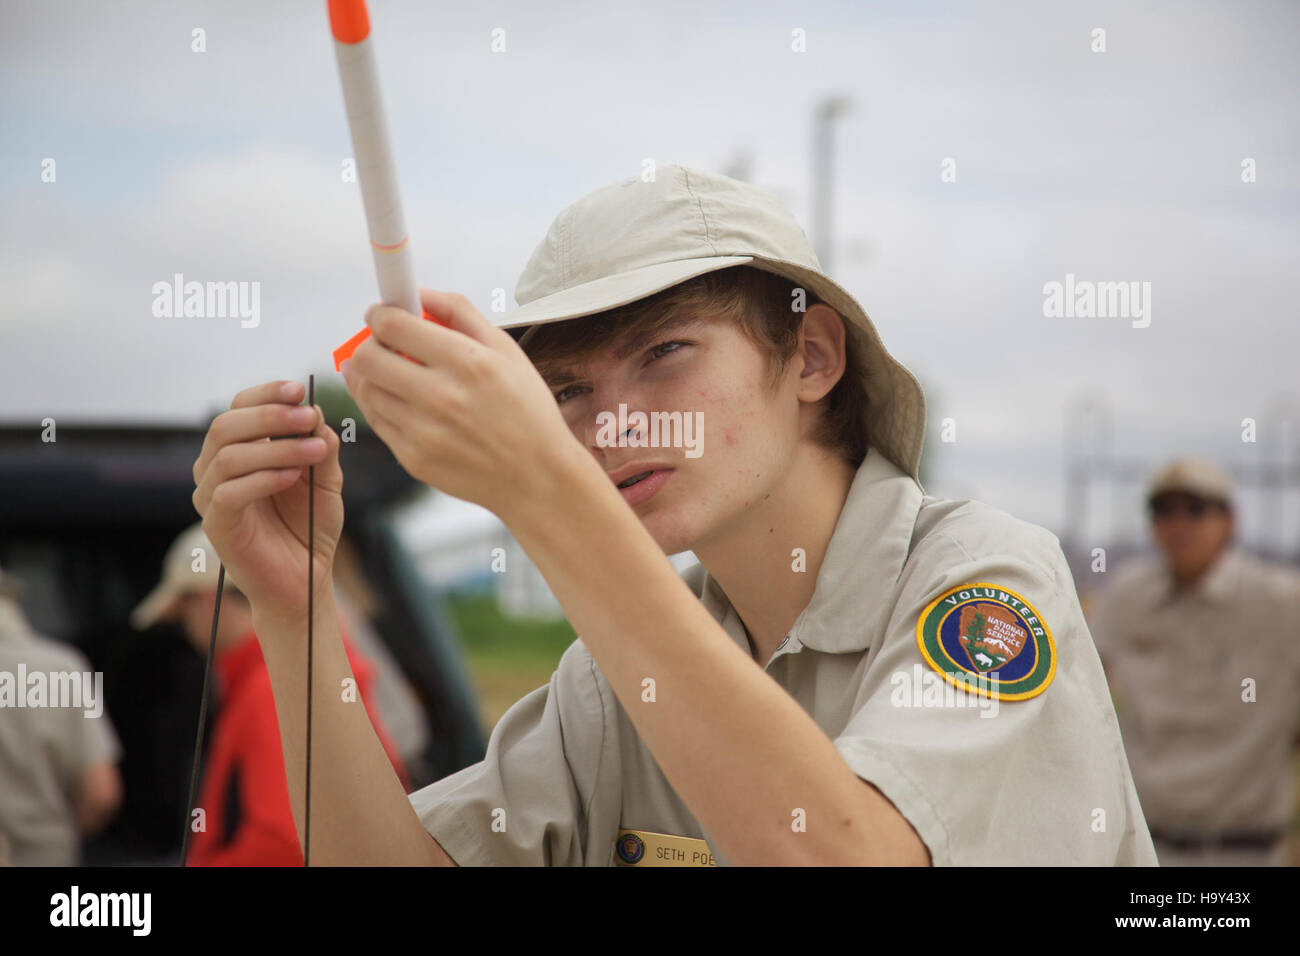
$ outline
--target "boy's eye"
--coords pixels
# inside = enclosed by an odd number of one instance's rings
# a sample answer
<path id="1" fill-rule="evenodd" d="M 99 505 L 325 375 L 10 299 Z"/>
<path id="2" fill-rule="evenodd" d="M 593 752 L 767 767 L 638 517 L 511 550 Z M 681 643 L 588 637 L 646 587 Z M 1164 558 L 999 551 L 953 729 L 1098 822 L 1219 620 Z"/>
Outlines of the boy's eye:
<path id="1" fill-rule="evenodd" d="M 570 385 L 555 393 L 557 404 L 563 404 L 570 396 L 571 398 L 570 392 L 581 387 L 576 385 Z"/>
<path id="2" fill-rule="evenodd" d="M 679 340 L 673 340 L 658 344 L 648 349 L 646 353 L 652 362 L 666 355 L 677 351 L 683 346 L 690 346 L 691 342 Z M 585 387 L 577 384 L 564 387 L 554 394 L 557 404 L 562 404 L 577 394 L 577 390 L 581 390 Z"/>
<path id="3" fill-rule="evenodd" d="M 652 360 L 659 358 L 666 354 L 679 350 L 675 347 L 687 345 L 690 343 L 675 340 L 658 344 L 647 351 Z"/>

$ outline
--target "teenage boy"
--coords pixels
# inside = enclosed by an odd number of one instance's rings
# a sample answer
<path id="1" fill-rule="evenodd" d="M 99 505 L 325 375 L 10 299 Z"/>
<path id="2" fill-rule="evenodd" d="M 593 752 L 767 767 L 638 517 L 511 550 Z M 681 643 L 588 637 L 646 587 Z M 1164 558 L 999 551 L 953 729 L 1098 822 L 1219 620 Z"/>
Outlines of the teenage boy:
<path id="1" fill-rule="evenodd" d="M 497 513 L 541 570 L 578 635 L 547 684 L 524 697 L 495 726 L 484 760 L 406 797 L 360 712 L 340 707 L 324 692 L 346 674 L 328 582 L 342 519 L 338 439 L 296 383 L 271 382 L 245 390 L 213 424 L 195 467 L 195 504 L 228 571 L 251 600 L 274 684 L 290 785 L 301 833 L 305 673 L 303 573 L 309 463 L 316 473 L 316 657 L 311 854 L 320 863 L 660 865 L 1155 863 L 1154 852 L 1131 779 L 1105 680 L 1057 539 L 1048 532 L 981 503 L 930 498 L 917 482 L 926 411 L 917 380 L 888 354 L 859 303 L 823 273 L 796 220 L 767 192 L 725 177 L 673 165 L 596 191 L 562 211 L 527 265 L 515 293 L 521 308 L 488 321 L 461 295 L 423 290 L 422 305 L 449 328 L 382 305 L 366 313 L 371 333 L 342 371 L 367 419 L 413 477 Z M 703 423 L 703 445 L 655 441 L 674 413 Z M 689 550 L 700 560 L 680 577 L 665 555 Z M 266 442 L 312 430 L 315 437 Z"/>

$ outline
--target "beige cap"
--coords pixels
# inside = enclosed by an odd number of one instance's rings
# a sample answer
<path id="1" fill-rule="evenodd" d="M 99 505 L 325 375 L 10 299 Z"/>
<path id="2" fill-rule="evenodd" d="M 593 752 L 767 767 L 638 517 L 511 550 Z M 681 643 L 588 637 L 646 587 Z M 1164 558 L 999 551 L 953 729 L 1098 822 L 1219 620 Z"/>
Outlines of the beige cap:
<path id="1" fill-rule="evenodd" d="M 173 615 L 177 600 L 185 593 L 199 591 L 216 591 L 221 561 L 203 531 L 201 523 L 196 523 L 181 533 L 169 547 L 163 560 L 161 581 L 131 613 L 130 620 L 133 627 L 141 631 Z M 227 576 L 227 589 L 232 586 Z"/>
<path id="2" fill-rule="evenodd" d="M 520 308 L 490 317 L 497 327 L 508 329 L 572 319 L 625 305 L 705 273 L 745 264 L 787 277 L 816 295 L 845 318 L 847 333 L 859 340 L 860 367 L 854 370 L 863 380 L 869 400 L 868 441 L 907 474 L 917 480 L 925 427 L 925 398 L 915 377 L 887 352 L 865 311 L 846 290 L 823 274 L 815 254 L 798 222 L 776 197 L 758 187 L 718 174 L 672 165 L 658 167 L 653 182 L 636 177 L 597 189 L 559 213 L 520 276 L 515 295 Z"/>
<path id="3" fill-rule="evenodd" d="M 1206 499 L 1231 504 L 1233 495 L 1233 482 L 1229 475 L 1218 466 L 1208 460 L 1188 457 L 1172 461 L 1159 470 L 1151 480 L 1147 496 L 1148 503 L 1161 494 L 1173 492 L 1182 492 Z"/>

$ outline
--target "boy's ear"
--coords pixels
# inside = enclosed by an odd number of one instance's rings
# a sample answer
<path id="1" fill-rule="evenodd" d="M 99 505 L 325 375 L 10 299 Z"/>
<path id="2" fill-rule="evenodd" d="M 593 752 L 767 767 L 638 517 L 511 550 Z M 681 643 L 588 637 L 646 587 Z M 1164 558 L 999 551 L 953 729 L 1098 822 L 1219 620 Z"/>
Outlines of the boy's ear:
<path id="1" fill-rule="evenodd" d="M 799 335 L 798 357 L 802 360 L 798 390 L 799 398 L 808 401 L 817 401 L 829 392 L 844 374 L 846 367 L 846 332 L 843 320 L 835 310 L 823 303 L 816 303 L 805 312 Z"/>

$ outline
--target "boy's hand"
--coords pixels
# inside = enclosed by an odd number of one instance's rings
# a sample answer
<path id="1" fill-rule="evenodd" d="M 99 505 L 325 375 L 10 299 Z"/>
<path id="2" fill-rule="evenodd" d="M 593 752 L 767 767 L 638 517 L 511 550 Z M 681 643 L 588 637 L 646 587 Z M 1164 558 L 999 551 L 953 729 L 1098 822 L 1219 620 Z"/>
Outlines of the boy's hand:
<path id="1" fill-rule="evenodd" d="M 531 489 L 545 486 L 542 473 L 581 451 L 550 390 L 527 356 L 507 332 L 494 326 L 462 295 L 421 289 L 422 306 L 448 327 L 416 317 L 400 308 L 375 305 L 365 315 L 371 334 L 341 367 L 349 389 L 372 427 L 412 476 L 451 495 L 484 506 L 504 519 L 511 506 L 528 498 Z"/>
<path id="2" fill-rule="evenodd" d="M 315 464 L 315 584 L 318 590 L 330 584 L 334 556 L 343 525 L 342 474 L 338 459 L 339 437 L 325 422 L 319 407 L 298 406 L 305 390 L 301 382 L 274 381 L 240 391 L 227 411 L 214 418 L 192 471 L 196 485 L 192 500 L 203 520 L 202 527 L 235 584 L 260 613 L 286 619 L 306 612 L 307 594 L 306 582 L 308 530 L 308 467 Z"/>

